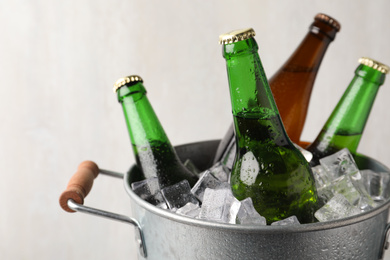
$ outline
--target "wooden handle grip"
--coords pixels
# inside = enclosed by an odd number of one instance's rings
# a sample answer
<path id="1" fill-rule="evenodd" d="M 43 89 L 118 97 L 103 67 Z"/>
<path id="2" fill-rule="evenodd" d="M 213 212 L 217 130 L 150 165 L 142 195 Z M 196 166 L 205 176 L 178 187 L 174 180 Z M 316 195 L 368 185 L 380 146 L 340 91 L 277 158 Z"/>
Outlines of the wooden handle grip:
<path id="1" fill-rule="evenodd" d="M 59 199 L 60 206 L 67 212 L 76 212 L 68 207 L 67 202 L 69 199 L 73 199 L 77 204 L 83 204 L 85 198 L 91 190 L 94 180 L 97 176 L 99 172 L 99 169 L 95 162 L 89 161 L 84 161 L 79 165 L 77 170 L 71 178 L 65 191 L 61 195 Z"/>

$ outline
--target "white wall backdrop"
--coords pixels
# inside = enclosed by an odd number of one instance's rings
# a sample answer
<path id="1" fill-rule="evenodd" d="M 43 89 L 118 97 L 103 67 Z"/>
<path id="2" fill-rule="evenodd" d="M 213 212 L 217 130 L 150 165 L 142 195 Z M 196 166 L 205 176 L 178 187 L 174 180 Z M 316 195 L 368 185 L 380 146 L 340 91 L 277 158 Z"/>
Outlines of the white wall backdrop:
<path id="1" fill-rule="evenodd" d="M 87 159 L 96 161 L 100 167 L 125 172 L 134 161 L 122 111 L 112 90 L 113 83 L 120 77 L 136 73 L 143 77 L 148 96 L 173 144 L 179 144 L 221 138 L 232 120 L 225 65 L 218 39 L 218 35 L 234 29 L 252 27 L 257 31 L 256 39 L 260 48 L 259 52 L 267 75 L 271 76 L 292 52 L 307 32 L 309 26 L 318 11 L 335 17 L 342 25 L 341 30 L 329 48 L 324 59 L 313 90 L 309 113 L 303 135 L 304 140 L 313 140 L 352 78 L 360 57 L 368 56 L 390 65 L 390 0 L 367 1 L 362 0 L 244 1 L 221 0 L 217 1 L 141 1 L 129 0 L 93 1 L 5 0 L 0 2 L 0 164 L 1 173 L 0 192 L 0 259 L 135 259 L 137 255 L 132 227 L 127 225 L 79 213 L 69 214 L 61 210 L 57 199 L 80 162 Z M 390 166 L 390 124 L 388 112 L 390 92 L 390 78 L 380 90 L 358 150 Z M 86 200 L 87 205 L 131 216 L 131 206 L 121 180 L 102 176 L 97 179 L 89 196 Z"/>

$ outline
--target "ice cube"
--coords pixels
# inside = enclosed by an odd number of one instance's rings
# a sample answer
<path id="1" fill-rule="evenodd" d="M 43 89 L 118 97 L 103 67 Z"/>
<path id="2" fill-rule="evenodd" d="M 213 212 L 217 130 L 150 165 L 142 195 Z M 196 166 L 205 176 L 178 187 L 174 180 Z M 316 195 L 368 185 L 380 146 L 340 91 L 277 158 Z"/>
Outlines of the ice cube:
<path id="1" fill-rule="evenodd" d="M 361 197 L 361 193 L 356 189 L 351 180 L 347 175 L 345 175 L 340 177 L 333 181 L 331 187 L 333 194 L 337 194 L 335 193 L 341 194 L 348 200 L 351 205 L 356 205 Z"/>
<path id="2" fill-rule="evenodd" d="M 318 199 L 318 203 L 320 207 L 322 206 L 334 196 L 333 190 L 330 187 L 332 179 L 330 175 L 324 168 L 321 164 L 311 168 L 313 173 L 313 176 L 315 180 L 315 183 L 317 191 Z"/>
<path id="3" fill-rule="evenodd" d="M 222 158 L 221 163 L 226 166 L 230 171 L 233 167 L 234 162 L 236 153 L 236 144 L 234 138 L 230 143 L 227 149 Z"/>
<path id="4" fill-rule="evenodd" d="M 236 223 L 239 224 L 251 224 L 262 225 L 266 225 L 266 219 L 257 212 L 253 205 L 252 199 L 249 197 L 241 201 L 241 205 L 237 215 Z"/>
<path id="5" fill-rule="evenodd" d="M 214 188 L 217 189 L 230 189 L 231 191 L 231 187 L 229 183 L 227 182 L 220 182 L 220 184 Z"/>
<path id="6" fill-rule="evenodd" d="M 199 204 L 199 202 L 196 198 L 191 192 L 191 188 L 189 182 L 186 180 L 184 180 L 180 182 L 170 186 L 166 187 L 161 190 L 162 195 L 169 209 L 178 208 L 180 208 L 190 202 L 194 204 Z"/>
<path id="7" fill-rule="evenodd" d="M 225 204 L 223 214 L 223 222 L 234 224 L 236 223 L 236 218 L 241 205 L 241 202 L 235 198 L 231 192 L 229 192 L 225 200 Z M 231 190 L 229 189 L 228 189 L 229 191 Z"/>
<path id="8" fill-rule="evenodd" d="M 149 178 L 141 181 L 135 182 L 134 181 L 131 185 L 132 190 L 141 198 L 146 201 L 154 205 L 158 205 L 160 203 L 164 201 L 160 191 L 160 185 L 157 177 L 152 177 L 154 178 Z"/>
<path id="9" fill-rule="evenodd" d="M 317 189 L 318 201 L 318 206 L 321 207 L 327 203 L 334 195 L 334 193 L 331 187 L 329 186 L 324 186 L 324 187 Z"/>
<path id="10" fill-rule="evenodd" d="M 193 218 L 197 218 L 200 212 L 200 208 L 198 204 L 194 204 L 189 202 L 184 206 L 176 210 L 176 214 L 178 214 L 191 217 Z"/>
<path id="11" fill-rule="evenodd" d="M 346 174 L 351 174 L 359 170 L 354 160 L 352 155 L 347 148 L 345 148 L 329 156 L 323 158 L 319 160 L 321 165 L 323 166 L 326 171 L 330 174 L 330 177 L 334 179 Z"/>
<path id="12" fill-rule="evenodd" d="M 207 188 L 206 188 L 203 199 L 201 210 L 199 217 L 203 219 L 214 221 L 221 221 L 223 212 L 223 209 L 228 190 L 227 189 L 215 190 Z"/>
<path id="13" fill-rule="evenodd" d="M 317 189 L 319 200 L 320 206 L 324 205 L 324 204 L 336 194 L 341 194 L 348 200 L 351 205 L 358 206 L 362 211 L 366 211 L 376 206 L 375 202 L 372 199 L 363 186 L 361 182 L 361 176 L 359 171 L 358 171 L 351 174 L 343 175 L 338 178 L 334 180 L 329 184 Z"/>
<path id="14" fill-rule="evenodd" d="M 168 210 L 168 206 L 167 205 L 165 202 L 166 201 L 162 202 L 156 205 L 156 207 L 161 208 L 167 210 Z"/>
<path id="15" fill-rule="evenodd" d="M 240 207 L 240 203 L 233 195 L 230 189 L 218 189 L 214 190 L 212 189 L 206 188 L 203 199 L 203 201 L 200 213 L 199 218 L 211 221 L 221 222 L 226 223 L 230 223 L 234 224 L 236 220 L 236 217 Z"/>
<path id="16" fill-rule="evenodd" d="M 311 168 L 313 173 L 313 175 L 317 189 L 320 189 L 331 183 L 332 179 L 330 175 L 321 164 L 316 166 Z"/>
<path id="17" fill-rule="evenodd" d="M 208 170 L 204 171 L 206 172 L 203 172 L 196 184 L 192 187 L 191 192 L 201 201 L 203 201 L 203 198 L 206 187 L 207 188 L 213 189 L 217 187 L 217 186 L 222 183 Z"/>
<path id="18" fill-rule="evenodd" d="M 321 222 L 322 222 L 334 220 L 351 216 L 355 215 L 360 213 L 360 210 L 349 203 L 349 202 L 344 196 L 340 194 L 336 194 L 332 199 L 328 201 L 325 205 L 315 212 L 315 218 Z"/>
<path id="19" fill-rule="evenodd" d="M 187 159 L 184 163 L 184 166 L 193 173 L 197 176 L 198 176 L 202 173 L 201 172 L 195 165 L 192 161 L 191 159 Z"/>
<path id="20" fill-rule="evenodd" d="M 220 162 L 214 165 L 209 169 L 210 171 L 214 176 L 215 177 L 222 182 L 228 182 L 230 173 L 230 171 L 227 166 L 224 165 Z"/>
<path id="21" fill-rule="evenodd" d="M 291 216 L 282 220 L 271 223 L 271 225 L 275 226 L 279 226 L 294 225 L 299 225 L 300 223 L 296 216 L 294 215 L 292 216 Z"/>
<path id="22" fill-rule="evenodd" d="M 386 172 L 375 172 L 369 169 L 365 169 L 360 171 L 362 176 L 362 182 L 368 193 L 373 199 L 374 201 L 378 202 L 382 202 L 389 198 L 390 194 L 390 173 Z"/>
<path id="23" fill-rule="evenodd" d="M 360 209 L 361 212 L 365 212 L 370 210 L 379 205 L 370 198 L 365 196 L 361 196 L 358 201 L 358 202 L 356 206 Z"/>
<path id="24" fill-rule="evenodd" d="M 356 172 L 348 175 L 356 189 L 358 190 L 361 196 L 361 197 L 358 203 L 358 207 L 363 211 L 366 211 L 371 209 L 379 205 L 380 204 L 376 203 L 368 192 L 363 182 L 363 180 L 360 170 Z"/>

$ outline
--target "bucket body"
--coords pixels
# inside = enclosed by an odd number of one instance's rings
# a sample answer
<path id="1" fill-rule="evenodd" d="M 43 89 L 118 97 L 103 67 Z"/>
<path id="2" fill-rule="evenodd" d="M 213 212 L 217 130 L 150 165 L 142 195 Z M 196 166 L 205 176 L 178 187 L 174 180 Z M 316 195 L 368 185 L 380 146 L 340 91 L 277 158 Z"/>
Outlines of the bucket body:
<path id="1" fill-rule="evenodd" d="M 147 257 L 143 258 L 140 254 L 138 259 L 214 259 L 218 260 L 225 259 L 297 259 L 301 260 L 308 259 L 381 259 L 387 228 L 389 200 L 380 206 L 370 211 L 344 219 L 321 223 L 305 224 L 293 226 L 268 226 L 224 224 L 200 220 L 178 215 L 152 205 L 138 197 L 130 188 L 132 177 L 137 171 L 137 167 L 133 166 L 125 176 L 124 181 L 125 188 L 131 200 L 134 218 L 138 221 L 142 229 Z M 191 159 L 198 168 L 205 169 L 209 167 L 218 144 L 218 140 L 183 145 L 175 148 L 182 160 Z M 362 155 L 357 155 L 356 161 L 360 169 L 369 169 L 390 172 L 388 168 L 375 160 Z"/>

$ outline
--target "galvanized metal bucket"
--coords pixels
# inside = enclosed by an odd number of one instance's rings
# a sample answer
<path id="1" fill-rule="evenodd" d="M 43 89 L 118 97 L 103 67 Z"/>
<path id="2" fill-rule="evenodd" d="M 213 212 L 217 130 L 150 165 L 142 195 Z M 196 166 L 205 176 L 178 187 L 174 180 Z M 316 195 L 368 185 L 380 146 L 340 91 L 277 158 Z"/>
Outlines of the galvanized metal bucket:
<path id="1" fill-rule="evenodd" d="M 297 259 L 301 260 L 310 259 L 382 259 L 384 251 L 388 244 L 387 239 L 390 227 L 388 223 L 389 200 L 380 206 L 370 211 L 351 217 L 323 223 L 305 224 L 294 226 L 267 226 L 223 224 L 194 219 L 178 215 L 156 207 L 139 198 L 130 188 L 131 183 L 138 170 L 135 165 L 124 176 L 125 189 L 129 196 L 134 214 L 132 218 L 86 207 L 70 201 L 67 203 L 72 209 L 130 223 L 136 226 L 138 231 L 136 240 L 139 245 L 139 259 L 242 259 Z M 215 140 L 182 145 L 175 148 L 183 161 L 190 158 L 195 165 L 201 169 L 205 169 L 209 167 L 219 141 Z M 360 155 L 355 158 L 360 169 L 369 169 L 380 171 L 390 172 L 388 168 L 379 162 L 366 156 Z"/>

